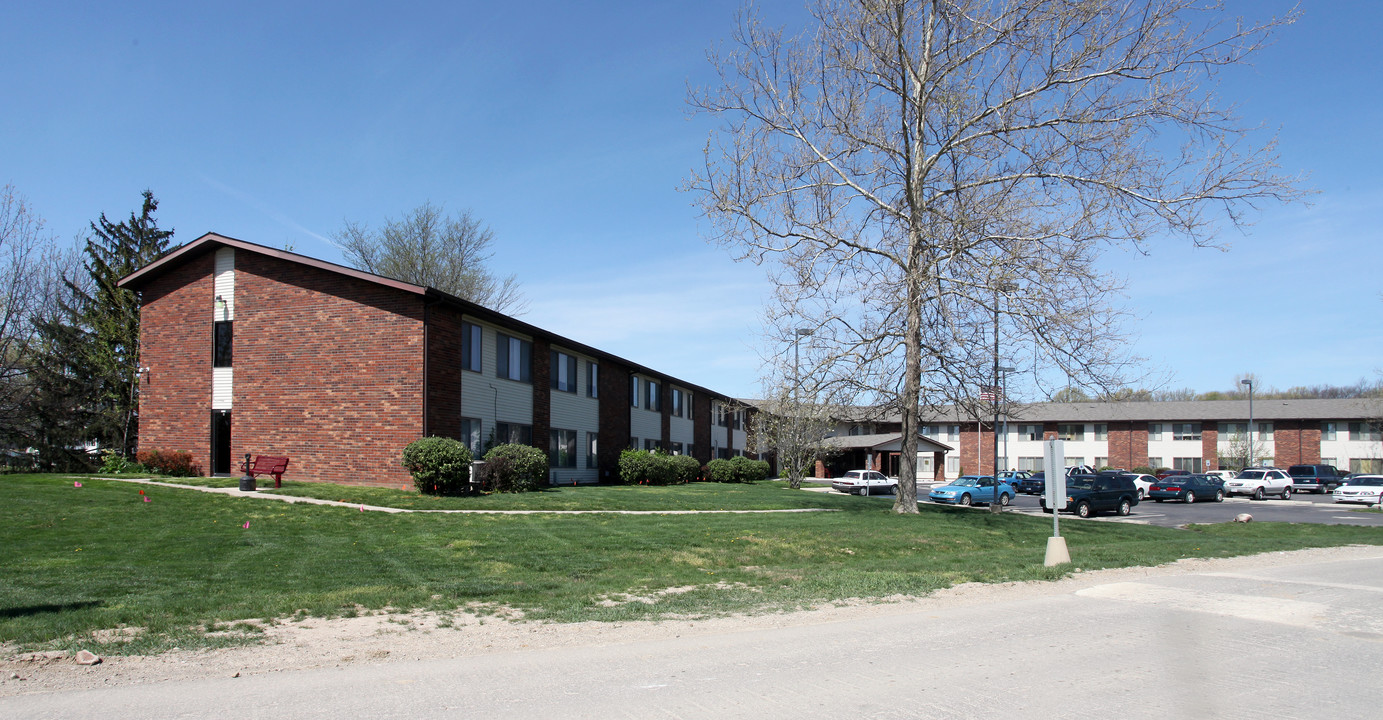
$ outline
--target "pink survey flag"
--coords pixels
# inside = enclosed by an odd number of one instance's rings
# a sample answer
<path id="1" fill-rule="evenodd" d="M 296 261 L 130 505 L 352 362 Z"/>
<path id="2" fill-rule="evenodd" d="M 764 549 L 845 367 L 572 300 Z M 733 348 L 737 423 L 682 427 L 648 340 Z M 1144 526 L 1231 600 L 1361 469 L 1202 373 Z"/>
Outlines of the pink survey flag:
<path id="1" fill-rule="evenodd" d="M 76 488 L 80 488 L 84 485 L 79 481 L 74 481 L 74 487 Z"/>
<path id="2" fill-rule="evenodd" d="M 150 502 L 151 502 L 151 500 L 148 496 L 144 496 L 143 501 L 147 503 Z"/>
<path id="3" fill-rule="evenodd" d="M 248 529 L 250 526 L 250 522 L 248 521 L 246 521 L 243 526 L 243 528 Z"/>

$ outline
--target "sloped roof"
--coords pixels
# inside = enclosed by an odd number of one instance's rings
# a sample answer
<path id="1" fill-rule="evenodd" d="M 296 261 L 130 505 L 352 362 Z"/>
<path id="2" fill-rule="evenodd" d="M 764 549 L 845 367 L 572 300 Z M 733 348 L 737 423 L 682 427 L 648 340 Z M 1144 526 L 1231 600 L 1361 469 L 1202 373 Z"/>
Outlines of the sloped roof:
<path id="1" fill-rule="evenodd" d="M 830 447 L 841 449 L 865 449 L 876 450 L 888 445 L 896 443 L 900 445 L 903 437 L 901 433 L 835 436 L 825 440 L 824 444 Z M 918 450 L 922 452 L 953 451 L 954 448 L 927 437 L 918 435 Z"/>
<path id="2" fill-rule="evenodd" d="M 1066 422 L 1183 421 L 1245 421 L 1248 417 L 1250 403 L 1246 400 L 1142 402 L 1090 402 L 1015 404 L 1007 407 L 1009 422 Z M 1331 420 L 1372 419 L 1383 415 L 1383 400 L 1372 398 L 1337 399 L 1255 399 L 1253 405 L 1254 420 Z M 957 408 L 951 407 L 924 416 L 922 421 L 934 423 L 961 423 L 974 422 L 975 418 L 968 415 L 962 416 Z"/>

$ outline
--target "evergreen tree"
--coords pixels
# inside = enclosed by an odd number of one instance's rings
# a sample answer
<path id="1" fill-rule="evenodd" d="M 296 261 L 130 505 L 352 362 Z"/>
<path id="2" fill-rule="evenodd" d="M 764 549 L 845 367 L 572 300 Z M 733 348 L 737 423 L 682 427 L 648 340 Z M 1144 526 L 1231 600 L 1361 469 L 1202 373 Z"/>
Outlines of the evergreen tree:
<path id="1" fill-rule="evenodd" d="M 36 442 L 52 464 L 75 464 L 82 445 L 92 442 L 130 457 L 136 446 L 138 423 L 137 408 L 139 372 L 139 296 L 116 285 L 121 278 L 165 255 L 174 231 L 160 229 L 153 216 L 159 205 L 149 190 L 145 190 L 141 210 L 122 223 L 113 223 L 102 213 L 84 244 L 83 277 L 65 279 L 66 297 L 60 299 L 55 317 L 36 319 L 46 358 L 39 373 L 33 415 L 38 421 Z"/>

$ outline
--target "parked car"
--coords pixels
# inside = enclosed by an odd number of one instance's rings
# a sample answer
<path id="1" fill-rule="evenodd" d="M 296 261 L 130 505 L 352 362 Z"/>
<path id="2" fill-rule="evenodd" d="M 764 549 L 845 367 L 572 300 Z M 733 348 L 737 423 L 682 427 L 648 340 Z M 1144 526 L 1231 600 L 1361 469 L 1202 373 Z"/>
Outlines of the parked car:
<path id="1" fill-rule="evenodd" d="M 1341 473 L 1334 465 L 1318 464 L 1290 465 L 1287 471 L 1291 478 L 1293 490 L 1297 492 L 1310 492 L 1323 493 L 1330 492 L 1344 483 L 1347 473 Z"/>
<path id="2" fill-rule="evenodd" d="M 850 470 L 843 476 L 832 481 L 831 487 L 840 492 L 868 495 L 873 494 L 897 494 L 897 486 L 896 481 L 891 480 L 881 473 L 873 470 Z"/>
<path id="3" fill-rule="evenodd" d="M 1067 494 L 1065 511 L 1073 513 L 1079 517 L 1090 517 L 1100 512 L 1113 510 L 1122 516 L 1127 516 L 1140 500 L 1139 489 L 1135 486 L 1132 474 L 1110 474 L 1108 475 L 1078 475 L 1067 479 L 1066 484 Z M 1053 512 L 1047 507 L 1045 497 L 1041 500 L 1042 512 Z"/>
<path id="4" fill-rule="evenodd" d="M 1140 500 L 1144 499 L 1157 479 L 1152 475 L 1132 473 L 1120 470 L 1107 470 L 1095 474 L 1099 477 L 1127 477 L 1131 479 L 1138 494 Z"/>
<path id="5" fill-rule="evenodd" d="M 1279 495 L 1284 499 L 1290 499 L 1293 489 L 1291 476 L 1281 469 L 1270 467 L 1261 467 L 1257 468 L 1247 468 L 1225 484 L 1225 490 L 1228 495 L 1248 495 L 1257 500 L 1261 500 L 1267 495 Z"/>
<path id="6" fill-rule="evenodd" d="M 1045 491 L 1045 471 L 1039 471 L 1020 481 L 1015 487 L 1017 491 L 1024 494 L 1039 495 Z"/>
<path id="7" fill-rule="evenodd" d="M 1237 476 L 1238 471 L 1223 469 L 1221 470 L 1210 470 L 1205 472 L 1204 474 L 1213 476 L 1225 482 L 1227 482 Z"/>
<path id="8" fill-rule="evenodd" d="M 1173 469 L 1165 468 L 1155 473 L 1155 479 L 1160 480 L 1167 477 L 1192 475 L 1191 471 L 1180 469 Z"/>
<path id="9" fill-rule="evenodd" d="M 996 491 L 994 478 L 987 476 L 962 476 L 951 484 L 933 488 L 929 494 L 929 499 L 934 502 L 968 506 L 974 504 L 989 504 L 993 499 Z M 1016 492 L 1012 485 L 1001 480 L 997 489 L 1001 505 L 1006 506 L 1011 502 Z"/>
<path id="10" fill-rule="evenodd" d="M 1383 506 L 1383 475 L 1367 474 L 1351 476 L 1345 484 L 1337 487 L 1333 492 L 1333 502 L 1353 502 Z"/>
<path id="11" fill-rule="evenodd" d="M 1183 476 L 1173 476 L 1161 479 L 1154 483 L 1148 492 L 1148 497 L 1159 503 L 1165 500 L 1180 500 L 1191 504 L 1199 500 L 1222 502 L 1224 498 L 1223 480 L 1208 474 L 1191 474 Z"/>
<path id="12" fill-rule="evenodd" d="M 1011 471 L 1005 471 L 998 474 L 998 478 L 1003 481 L 1015 486 L 1015 490 L 1020 482 L 1034 474 L 1030 471 L 1024 470 L 1013 470 Z"/>

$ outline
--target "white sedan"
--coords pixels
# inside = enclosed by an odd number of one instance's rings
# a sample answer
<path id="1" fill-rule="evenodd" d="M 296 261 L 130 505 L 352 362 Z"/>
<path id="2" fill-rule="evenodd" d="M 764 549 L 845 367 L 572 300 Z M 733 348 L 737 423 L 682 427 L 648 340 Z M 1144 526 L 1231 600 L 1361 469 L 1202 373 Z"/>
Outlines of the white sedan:
<path id="1" fill-rule="evenodd" d="M 881 473 L 873 470 L 853 470 L 848 472 L 843 476 L 832 481 L 832 488 L 840 492 L 868 495 L 873 494 L 897 494 L 897 483 Z"/>
<path id="2" fill-rule="evenodd" d="M 1357 475 L 1349 478 L 1345 484 L 1337 487 L 1332 494 L 1335 503 L 1346 502 L 1362 503 L 1371 505 L 1376 504 L 1383 506 L 1383 475 Z"/>

